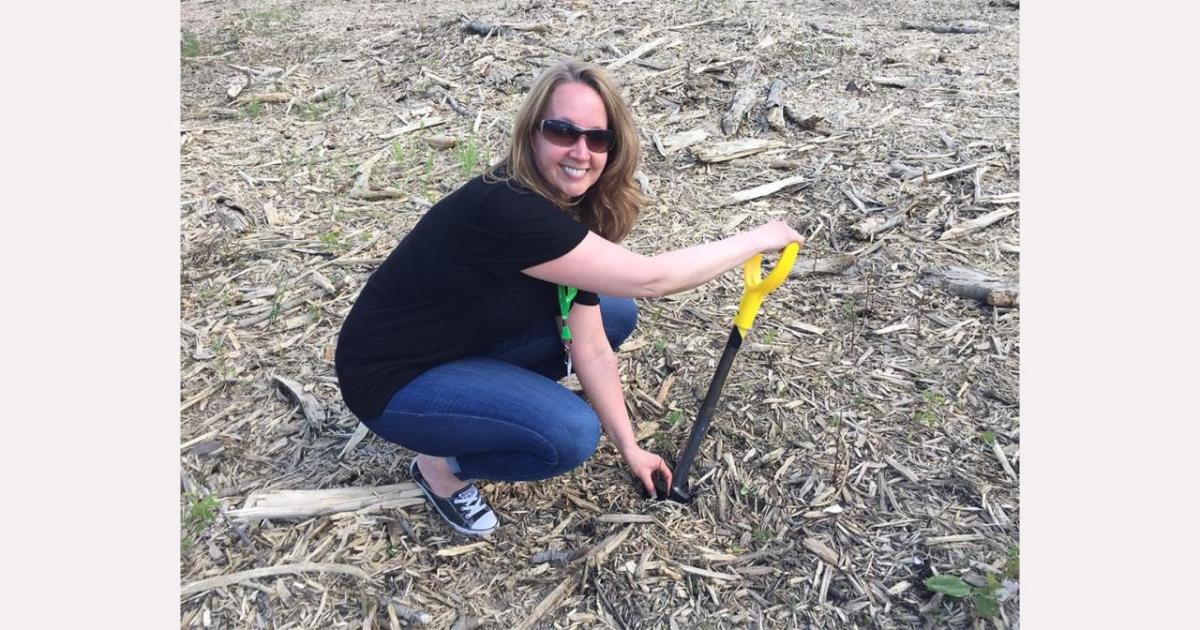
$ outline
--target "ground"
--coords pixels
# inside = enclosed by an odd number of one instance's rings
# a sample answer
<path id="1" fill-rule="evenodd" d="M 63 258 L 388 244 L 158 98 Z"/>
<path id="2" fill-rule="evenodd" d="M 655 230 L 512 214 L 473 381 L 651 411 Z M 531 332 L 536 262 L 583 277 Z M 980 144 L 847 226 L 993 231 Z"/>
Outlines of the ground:
<path id="1" fill-rule="evenodd" d="M 181 6 L 181 625 L 224 628 L 451 627 L 755 627 L 878 628 L 1019 626 L 1019 307 L 949 291 L 932 281 L 947 266 L 972 268 L 1017 291 L 1019 258 L 1018 22 L 1017 0 L 610 2 L 182 1 Z M 569 55 L 609 66 L 623 85 L 644 139 L 640 182 L 650 199 L 625 246 L 647 255 L 702 242 L 775 218 L 785 218 L 809 239 L 789 280 L 768 298 L 730 374 L 692 477 L 699 498 L 690 505 L 642 500 L 608 442 L 585 465 L 563 477 L 534 484 L 484 483 L 504 525 L 482 543 L 453 532 L 412 495 L 405 470 L 412 453 L 372 436 L 354 440 L 359 424 L 340 400 L 332 359 L 337 332 L 364 280 L 430 205 L 500 156 L 524 90 L 542 66 Z M 672 458 L 684 441 L 723 347 L 743 284 L 737 269 L 686 294 L 639 301 L 640 326 L 618 355 L 629 407 L 642 445 Z M 291 518 L 248 519 L 242 510 L 277 491 L 385 488 L 400 497 Z M 705 164 L 705 149 L 734 138 L 772 141 L 764 150 L 738 159 Z M 963 579 L 971 591 L 961 598 L 929 588 L 934 575 Z M 782 179 L 787 186 L 741 202 L 730 195 Z M 677 133 L 707 134 L 689 147 Z M 727 118 L 737 100 L 749 107 Z"/>

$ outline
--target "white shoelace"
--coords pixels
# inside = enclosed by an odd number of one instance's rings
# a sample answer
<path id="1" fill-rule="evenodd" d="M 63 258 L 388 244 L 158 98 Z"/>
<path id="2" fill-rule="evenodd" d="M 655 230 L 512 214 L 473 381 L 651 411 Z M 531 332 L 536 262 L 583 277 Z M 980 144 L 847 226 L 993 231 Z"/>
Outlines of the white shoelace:
<path id="1" fill-rule="evenodd" d="M 466 517 L 471 522 L 475 521 L 482 513 L 486 512 L 489 508 L 482 496 L 474 486 L 469 486 L 466 490 L 453 498 L 452 501 L 455 505 Z"/>

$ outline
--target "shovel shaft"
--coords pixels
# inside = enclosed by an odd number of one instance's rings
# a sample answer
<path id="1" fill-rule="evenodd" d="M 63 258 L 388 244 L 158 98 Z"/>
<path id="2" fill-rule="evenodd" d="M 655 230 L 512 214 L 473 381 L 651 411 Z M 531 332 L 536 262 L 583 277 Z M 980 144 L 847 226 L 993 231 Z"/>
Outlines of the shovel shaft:
<path id="1" fill-rule="evenodd" d="M 676 495 L 689 496 L 687 477 L 696 455 L 709 426 L 715 408 L 734 358 L 742 343 L 742 335 L 736 324 L 732 329 L 728 340 L 705 398 L 700 408 L 686 445 L 677 459 L 676 467 L 672 472 L 672 489 Z"/>

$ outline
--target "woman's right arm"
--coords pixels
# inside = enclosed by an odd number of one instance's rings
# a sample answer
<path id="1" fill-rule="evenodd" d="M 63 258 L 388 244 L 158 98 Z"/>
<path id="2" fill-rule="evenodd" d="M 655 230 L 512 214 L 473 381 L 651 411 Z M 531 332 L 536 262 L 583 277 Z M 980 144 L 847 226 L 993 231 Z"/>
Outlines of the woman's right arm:
<path id="1" fill-rule="evenodd" d="M 755 254 L 779 251 L 792 242 L 803 244 L 804 238 L 782 221 L 774 221 L 721 240 L 672 251 L 650 257 L 639 255 L 590 232 L 580 244 L 559 258 L 524 269 L 523 273 L 539 279 L 617 297 L 656 297 L 681 292 L 703 284 L 747 260 Z"/>

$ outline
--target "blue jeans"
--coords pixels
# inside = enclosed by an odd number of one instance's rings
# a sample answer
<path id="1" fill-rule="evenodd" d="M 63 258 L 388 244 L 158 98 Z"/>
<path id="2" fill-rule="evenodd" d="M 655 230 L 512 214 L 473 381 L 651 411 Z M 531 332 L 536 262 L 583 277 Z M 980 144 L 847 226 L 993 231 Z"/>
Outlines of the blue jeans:
<path id="1" fill-rule="evenodd" d="M 451 470 L 459 477 L 505 481 L 538 480 L 562 474 L 581 464 L 595 451 L 601 431 L 597 415 L 585 401 L 555 381 L 566 376 L 563 349 L 555 322 L 549 318 L 524 333 L 501 343 L 482 356 L 458 360 L 431 368 L 394 393 L 381 416 L 364 424 L 378 436 L 422 454 L 447 458 Z M 601 317 L 607 338 L 614 351 L 633 331 L 638 313 L 633 299 L 600 296 Z"/>

